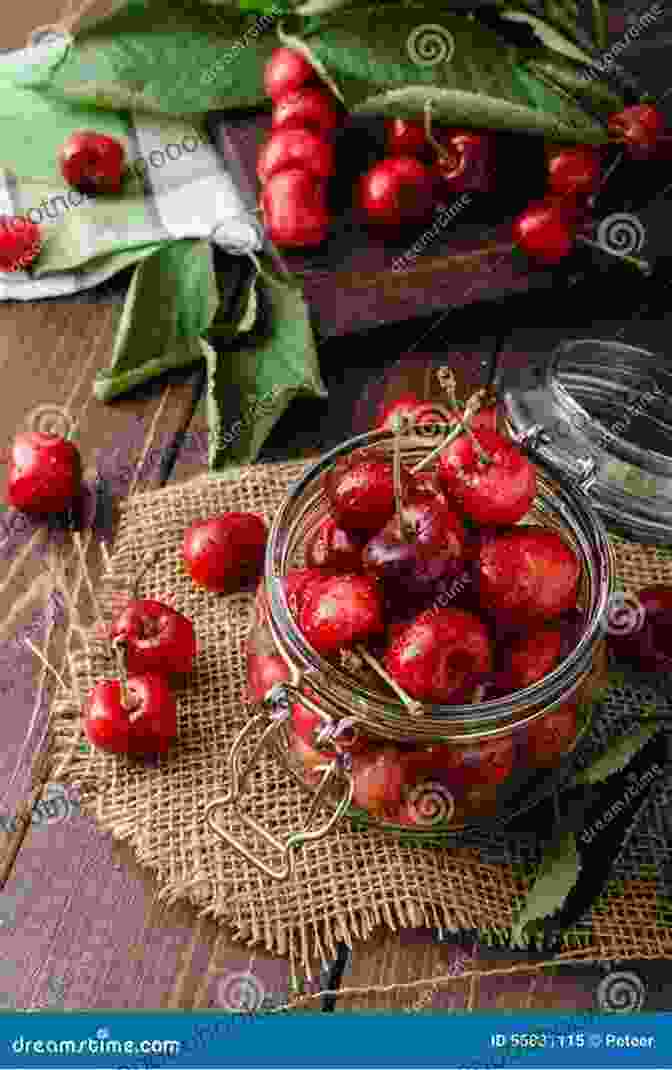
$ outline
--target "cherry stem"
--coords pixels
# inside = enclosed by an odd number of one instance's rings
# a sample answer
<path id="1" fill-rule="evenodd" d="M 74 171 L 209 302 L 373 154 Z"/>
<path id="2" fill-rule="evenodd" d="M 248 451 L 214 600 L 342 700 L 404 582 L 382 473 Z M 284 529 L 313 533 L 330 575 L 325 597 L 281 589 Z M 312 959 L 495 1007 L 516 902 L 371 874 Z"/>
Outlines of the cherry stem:
<path id="1" fill-rule="evenodd" d="M 604 253 L 631 265 L 639 270 L 643 275 L 648 276 L 652 274 L 652 269 L 650 263 L 642 258 L 634 257 L 628 254 L 622 254 L 615 250 L 610 249 L 582 235 L 576 235 L 576 241 L 600 252 Z"/>
<path id="2" fill-rule="evenodd" d="M 369 652 L 363 645 L 359 644 L 354 648 L 361 657 L 388 685 L 408 708 L 409 712 L 413 717 L 422 714 L 423 708 L 421 703 L 411 697 L 387 672 L 377 660 Z"/>
<path id="3" fill-rule="evenodd" d="M 407 542 L 411 540 L 412 534 L 406 522 L 404 514 L 404 502 L 401 467 L 401 445 L 402 437 L 405 431 L 405 418 L 399 417 L 394 435 L 393 458 L 393 477 L 395 508 L 399 520 L 401 539 Z"/>
<path id="4" fill-rule="evenodd" d="M 597 191 L 590 199 L 593 205 L 597 198 L 607 182 L 618 168 L 623 162 L 625 158 L 625 154 L 622 150 L 612 162 L 600 180 L 599 186 Z M 618 142 L 622 144 L 624 142 Z"/>
<path id="5" fill-rule="evenodd" d="M 29 638 L 25 638 L 24 642 L 47 669 L 51 672 L 58 682 L 63 690 L 67 693 L 69 689 L 60 674 L 41 652 L 32 642 Z"/>
<path id="6" fill-rule="evenodd" d="M 447 152 L 445 147 L 433 136 L 432 129 L 433 118 L 432 111 L 434 101 L 430 98 L 425 102 L 424 109 L 424 130 L 426 139 L 442 160 L 448 158 L 451 154 Z"/>
<path id="7" fill-rule="evenodd" d="M 128 682 L 128 676 L 126 662 L 126 641 L 124 637 L 119 636 L 112 641 L 112 646 L 117 663 L 119 673 L 120 695 L 120 703 L 123 709 L 128 710 L 131 705 L 129 697 Z"/>
<path id="8" fill-rule="evenodd" d="M 451 429 L 443 441 L 428 454 L 411 469 L 411 474 L 415 475 L 432 463 L 434 459 L 440 455 L 446 447 L 468 429 L 468 423 L 479 410 L 482 406 L 481 397 L 481 391 L 478 391 L 468 402 L 463 418 L 455 425 Z"/>
<path id="9" fill-rule="evenodd" d="M 456 382 L 454 373 L 448 368 L 439 368 L 437 372 L 437 378 L 442 389 L 446 392 L 449 409 L 454 413 L 460 415 L 461 409 L 456 396 Z M 471 442 L 478 459 L 478 463 L 483 466 L 493 464 L 493 458 L 483 448 L 477 439 L 467 420 L 464 425 L 464 429 Z"/>

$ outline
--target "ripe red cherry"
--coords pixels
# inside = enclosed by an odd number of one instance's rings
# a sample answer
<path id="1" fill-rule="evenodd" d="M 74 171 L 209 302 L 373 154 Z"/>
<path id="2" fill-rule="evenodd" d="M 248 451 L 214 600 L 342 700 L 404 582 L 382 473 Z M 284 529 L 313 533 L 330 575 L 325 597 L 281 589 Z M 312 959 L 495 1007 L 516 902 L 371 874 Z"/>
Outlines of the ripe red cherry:
<path id="1" fill-rule="evenodd" d="M 475 577 L 481 607 L 503 625 L 525 627 L 543 620 L 550 620 L 573 608 L 577 600 L 580 565 L 573 551 L 556 532 L 537 526 L 525 526 L 482 540 Z"/>
<path id="2" fill-rule="evenodd" d="M 608 132 L 615 138 L 623 143 L 626 152 L 634 159 L 647 159 L 655 155 L 661 139 L 667 130 L 665 120 L 660 111 L 651 105 L 641 104 L 629 107 L 611 116 L 608 121 Z"/>
<path id="3" fill-rule="evenodd" d="M 299 627 L 308 642 L 321 654 L 331 654 L 358 641 L 363 641 L 376 634 L 382 633 L 384 628 L 382 598 L 376 583 L 368 577 L 352 574 L 328 576 L 310 585 L 305 595 L 299 614 Z"/>
<path id="4" fill-rule="evenodd" d="M 441 182 L 442 190 L 453 195 L 469 192 L 488 193 L 495 187 L 495 138 L 493 134 L 466 130 L 451 130 L 439 133 L 437 139 L 443 150 L 436 163 L 437 172 Z"/>
<path id="5" fill-rule="evenodd" d="M 42 238 L 40 228 L 27 217 L 0 215 L 0 271 L 9 273 L 28 269 L 39 256 L 42 248 Z"/>
<path id="6" fill-rule="evenodd" d="M 431 170 L 414 157 L 400 156 L 383 159 L 360 178 L 359 187 L 359 205 L 367 222 L 374 226 L 395 230 L 411 225 L 427 222 L 433 214 L 435 201 L 435 179 Z"/>
<path id="7" fill-rule="evenodd" d="M 191 671 L 196 653 L 196 643 L 193 625 L 187 617 L 161 602 L 149 599 L 132 600 L 114 619 L 110 628 L 110 637 L 114 639 L 123 638 L 126 651 L 126 668 L 132 673 L 154 672 L 159 674 L 184 673 Z"/>
<path id="8" fill-rule="evenodd" d="M 323 89 L 306 87 L 282 96 L 275 104 L 272 115 L 272 126 L 274 131 L 293 128 L 307 128 L 324 137 L 328 135 L 341 124 L 342 114 L 330 93 Z"/>
<path id="9" fill-rule="evenodd" d="M 633 611 L 631 623 L 632 630 L 621 635 L 608 634 L 608 645 L 618 659 L 629 664 L 635 669 L 642 672 L 665 673 L 672 673 L 672 586 L 656 585 L 640 590 L 637 597 L 641 610 L 638 614 Z"/>
<path id="10" fill-rule="evenodd" d="M 361 571 L 362 561 L 362 541 L 339 526 L 334 517 L 326 515 L 305 544 L 305 559 L 308 566 L 315 569 L 327 569 L 332 571 L 351 572 Z"/>
<path id="11" fill-rule="evenodd" d="M 525 730 L 525 763 L 532 768 L 545 768 L 554 766 L 570 748 L 576 739 L 578 712 L 576 701 L 572 699 L 528 725 Z"/>
<path id="12" fill-rule="evenodd" d="M 410 425 L 415 422 L 416 412 L 424 404 L 416 394 L 410 392 L 401 395 L 389 403 L 381 404 L 378 410 L 375 427 L 379 430 L 395 430 L 404 423 Z"/>
<path id="13" fill-rule="evenodd" d="M 441 454 L 439 460 L 439 481 L 447 497 L 455 500 L 472 520 L 481 525 L 500 526 L 516 523 L 528 512 L 536 493 L 536 469 L 518 448 L 497 432 L 482 429 L 474 432 L 475 439 L 491 460 L 487 463 L 482 462 L 471 438 L 465 433 L 453 441 Z"/>
<path id="14" fill-rule="evenodd" d="M 263 186 L 272 176 L 280 171 L 297 168 L 305 170 L 317 179 L 326 180 L 335 172 L 335 159 L 333 146 L 323 138 L 308 129 L 280 129 L 273 133 L 262 149 L 258 158 L 257 173 L 260 182 Z"/>
<path id="15" fill-rule="evenodd" d="M 429 163 L 432 158 L 432 150 L 426 138 L 424 125 L 421 121 L 397 118 L 386 120 L 386 149 L 389 156 L 409 156 L 417 158 Z"/>
<path id="16" fill-rule="evenodd" d="M 103 194 L 114 194 L 120 192 L 125 165 L 125 153 L 123 145 L 113 137 L 93 131 L 86 130 L 73 133 L 65 142 L 59 151 L 58 160 L 63 177 L 68 184 L 83 193 L 91 195 Z"/>
<path id="17" fill-rule="evenodd" d="M 364 753 L 353 755 L 352 775 L 354 788 L 353 793 L 353 804 L 379 819 L 392 818 L 400 806 L 404 777 L 404 772 L 402 756 L 398 748 L 390 744 Z"/>
<path id="18" fill-rule="evenodd" d="M 488 673 L 492 667 L 490 640 L 484 624 L 473 614 L 461 610 L 449 609 L 430 609 L 422 613 L 404 630 L 397 634 L 385 656 L 385 668 L 407 693 L 420 701 L 453 704 L 467 701 L 483 674 Z"/>
<path id="19" fill-rule="evenodd" d="M 266 542 L 268 533 L 264 522 L 253 513 L 229 512 L 196 522 L 186 531 L 182 548 L 183 560 L 189 574 L 195 583 L 209 590 L 224 593 L 232 593 L 258 578 L 263 566 Z"/>
<path id="20" fill-rule="evenodd" d="M 12 447 L 6 494 L 8 504 L 23 512 L 40 515 L 59 514 L 69 507 L 81 491 L 82 467 L 79 453 L 74 445 L 59 436 L 36 431 L 18 433 Z"/>
<path id="21" fill-rule="evenodd" d="M 283 585 L 289 609 L 293 617 L 297 620 L 306 594 L 313 583 L 324 579 L 324 571 L 318 568 L 308 567 L 309 568 L 293 569 L 288 572 L 283 579 Z"/>
<path id="22" fill-rule="evenodd" d="M 290 671 L 286 662 L 278 655 L 257 653 L 248 647 L 247 660 L 247 683 L 250 696 L 254 702 L 261 702 L 275 684 L 287 681 L 290 676 Z"/>
<path id="23" fill-rule="evenodd" d="M 300 52 L 283 47 L 275 50 L 268 61 L 264 71 L 264 86 L 266 94 L 274 102 L 316 80 L 316 72 L 304 56 Z"/>
<path id="24" fill-rule="evenodd" d="M 600 183 L 601 161 L 599 150 L 585 146 L 578 146 L 558 151 L 551 155 L 548 161 L 548 188 L 552 193 L 562 196 L 574 196 L 578 194 L 589 196 L 597 193 Z"/>
<path id="25" fill-rule="evenodd" d="M 134 757 L 146 757 L 163 754 L 169 749 L 177 734 L 177 719 L 175 699 L 164 676 L 153 673 L 144 673 L 129 677 L 127 682 L 128 702 L 126 706 L 122 703 L 122 688 L 119 680 L 99 681 L 90 694 L 83 710 L 85 733 L 93 746 L 109 753 Z"/>
<path id="26" fill-rule="evenodd" d="M 521 690 L 540 680 L 551 672 L 560 662 L 563 643 L 563 633 L 559 627 L 547 627 L 516 638 L 505 647 L 499 659 L 497 678 L 497 692 L 502 695 Z"/>
<path id="27" fill-rule="evenodd" d="M 325 184 L 305 169 L 293 168 L 275 173 L 267 182 L 262 197 L 262 209 L 265 226 L 269 237 L 278 247 L 305 248 L 319 246 L 328 237 L 330 222 Z"/>
<path id="28" fill-rule="evenodd" d="M 459 793 L 484 784 L 495 785 L 501 783 L 512 772 L 514 751 L 513 739 L 510 735 L 459 747 L 446 744 L 435 744 L 404 753 L 405 780 L 410 786 L 422 780 L 437 780 L 453 791 Z"/>
<path id="29" fill-rule="evenodd" d="M 380 529 L 393 515 L 395 507 L 393 468 L 385 454 L 380 451 L 357 451 L 337 462 L 326 477 L 325 488 L 334 515 L 340 526 L 349 531 L 371 533 Z M 402 483 L 411 483 L 410 472 L 402 467 Z"/>
<path id="30" fill-rule="evenodd" d="M 553 265 L 558 263 L 571 252 L 574 242 L 574 236 L 571 221 L 567 219 L 566 214 L 554 200 L 548 199 L 531 203 L 513 223 L 513 238 L 518 247 L 531 258 L 545 265 Z"/>

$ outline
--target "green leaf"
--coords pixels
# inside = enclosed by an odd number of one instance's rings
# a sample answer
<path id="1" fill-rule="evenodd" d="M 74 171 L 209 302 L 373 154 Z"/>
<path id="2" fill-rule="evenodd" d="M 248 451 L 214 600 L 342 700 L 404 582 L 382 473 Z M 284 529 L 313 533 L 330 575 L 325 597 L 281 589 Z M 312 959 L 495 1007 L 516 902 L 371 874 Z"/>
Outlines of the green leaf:
<path id="1" fill-rule="evenodd" d="M 210 328 L 219 307 L 219 295 L 213 267 L 211 244 L 207 241 L 187 239 L 168 243 L 137 266 L 129 288 L 115 340 L 112 363 L 108 369 L 97 376 L 94 385 L 95 396 L 100 400 L 107 401 L 168 370 L 187 366 L 203 358 L 198 338 Z"/>
<path id="2" fill-rule="evenodd" d="M 397 6 L 393 18 L 381 20 L 378 5 L 352 7 L 318 20 L 312 28 L 293 28 L 289 40 L 302 47 L 318 70 L 324 70 L 348 108 L 355 113 L 419 118 L 430 100 L 437 122 L 542 134 L 558 140 L 599 144 L 607 140 L 605 125 L 588 112 L 579 99 L 572 99 L 563 85 L 553 86 L 538 78 L 529 61 L 555 55 L 545 48 L 521 50 L 496 31 L 471 18 L 427 2 Z"/>
<path id="3" fill-rule="evenodd" d="M 553 27 L 542 19 L 525 11 L 508 8 L 499 11 L 500 18 L 517 23 L 523 23 L 529 25 L 542 43 L 548 48 L 580 63 L 587 64 L 592 63 L 592 57 L 569 40 Z"/>
<path id="4" fill-rule="evenodd" d="M 639 726 L 632 734 L 616 739 L 603 753 L 599 758 L 575 777 L 571 785 L 594 785 L 623 770 L 635 756 L 660 729 L 660 724 L 656 722 Z"/>
<path id="5" fill-rule="evenodd" d="M 216 108 L 234 109 L 255 107 L 265 103 L 263 76 L 264 64 L 277 44 L 277 14 L 245 13 L 230 5 L 214 5 L 201 0 L 131 0 L 119 11 L 82 30 L 65 59 L 46 82 L 50 91 L 68 99 L 87 102 L 104 109 L 129 110 L 178 116 L 201 114 Z"/>
<path id="6" fill-rule="evenodd" d="M 237 339 L 231 347 L 218 353 L 208 342 L 202 344 L 208 367 L 208 388 L 206 402 L 209 430 L 209 464 L 213 470 L 232 463 L 246 463 L 254 461 L 270 431 L 294 398 L 300 394 L 326 398 L 326 391 L 321 378 L 314 337 L 306 304 L 300 289 L 295 283 L 274 278 L 264 261 L 260 259 L 261 272 L 248 292 L 248 299 L 255 302 L 257 292 L 262 314 L 258 328 Z"/>
<path id="7" fill-rule="evenodd" d="M 574 831 L 559 831 L 546 848 L 534 882 L 529 890 L 522 908 L 518 913 L 512 931 L 511 943 L 515 946 L 526 947 L 536 930 L 534 923 L 547 919 L 561 909 L 567 897 L 577 883 L 582 868 Z"/>

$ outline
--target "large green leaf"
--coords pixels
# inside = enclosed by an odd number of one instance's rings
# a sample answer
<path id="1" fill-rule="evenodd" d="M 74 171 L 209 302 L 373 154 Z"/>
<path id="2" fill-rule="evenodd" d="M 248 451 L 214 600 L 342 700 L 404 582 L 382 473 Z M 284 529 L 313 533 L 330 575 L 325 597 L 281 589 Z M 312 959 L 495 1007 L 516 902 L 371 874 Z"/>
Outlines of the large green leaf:
<path id="1" fill-rule="evenodd" d="M 540 44 L 539 50 L 519 49 L 502 34 L 474 19 L 435 4 L 416 3 L 396 7 L 393 19 L 381 19 L 378 5 L 357 6 L 317 20 L 308 30 L 299 21 L 283 35 L 286 41 L 302 46 L 317 67 L 325 70 L 349 109 L 356 113 L 412 117 L 420 116 L 430 100 L 437 120 L 448 123 L 543 134 L 554 139 L 598 144 L 607 141 L 605 125 L 562 87 L 538 77 L 530 61 L 555 55 Z M 572 67 L 570 59 L 557 55 L 558 60 Z"/>
<path id="2" fill-rule="evenodd" d="M 82 30 L 62 63 L 44 83 L 51 91 L 70 99 L 88 102 L 99 107 L 180 116 L 198 114 L 217 108 L 252 108 L 264 103 L 263 70 L 266 60 L 278 43 L 275 29 L 278 16 L 243 12 L 233 6 L 208 3 L 204 0 L 129 0 L 124 9 Z"/>
<path id="3" fill-rule="evenodd" d="M 562 908 L 567 897 L 577 883 L 582 868 L 574 831 L 560 831 L 546 848 L 534 882 L 528 892 L 523 905 L 519 910 L 512 931 L 511 941 L 513 946 L 528 946 L 535 930 L 535 923 L 544 921 Z"/>
<path id="4" fill-rule="evenodd" d="M 203 358 L 198 339 L 210 328 L 219 306 L 219 298 L 212 260 L 212 248 L 209 242 L 198 240 L 182 240 L 168 243 L 137 266 L 127 294 L 116 336 L 111 366 L 97 376 L 94 385 L 94 393 L 99 400 L 107 401 L 169 370 L 187 366 Z"/>
<path id="5" fill-rule="evenodd" d="M 576 775 L 573 781 L 573 785 L 594 785 L 623 770 L 636 755 L 660 729 L 660 721 L 647 724 L 642 724 L 629 735 L 617 738 L 608 747 L 591 765 Z M 655 716 L 655 703 L 650 712 Z"/>
<path id="6" fill-rule="evenodd" d="M 297 395 L 327 396 L 321 377 L 314 338 L 306 304 L 300 289 L 294 282 L 276 278 L 266 269 L 255 280 L 262 311 L 259 328 L 237 337 L 231 347 L 219 352 L 206 342 L 203 347 L 208 366 L 208 389 L 206 402 L 209 430 L 209 464 L 214 470 L 228 464 L 254 461 L 272 428 Z M 248 290 L 251 299 L 256 290 Z"/>

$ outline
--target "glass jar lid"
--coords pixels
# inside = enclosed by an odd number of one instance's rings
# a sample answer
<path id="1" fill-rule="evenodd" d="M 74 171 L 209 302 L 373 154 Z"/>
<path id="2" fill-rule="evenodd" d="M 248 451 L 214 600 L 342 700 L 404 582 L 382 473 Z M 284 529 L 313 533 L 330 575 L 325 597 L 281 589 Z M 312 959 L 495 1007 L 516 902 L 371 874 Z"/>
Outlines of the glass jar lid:
<path id="1" fill-rule="evenodd" d="M 507 424 L 512 437 L 582 488 L 611 530 L 636 541 L 672 545 L 672 365 L 666 367 L 664 356 L 615 341 L 583 339 L 561 343 L 550 357 L 504 373 L 499 386 Z"/>

